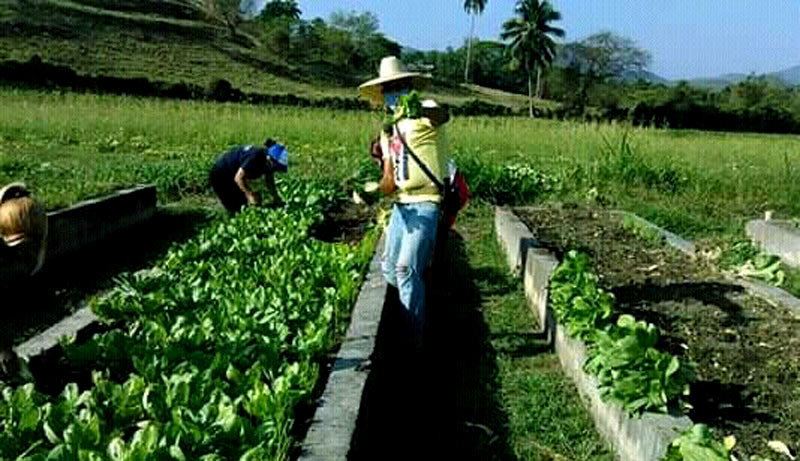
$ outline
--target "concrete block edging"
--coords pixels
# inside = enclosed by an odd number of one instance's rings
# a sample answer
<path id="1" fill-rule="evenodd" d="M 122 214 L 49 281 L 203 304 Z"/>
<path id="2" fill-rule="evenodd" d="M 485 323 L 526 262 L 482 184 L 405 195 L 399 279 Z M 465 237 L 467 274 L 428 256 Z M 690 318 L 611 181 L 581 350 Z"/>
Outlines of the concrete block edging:
<path id="1" fill-rule="evenodd" d="M 350 324 L 335 361 L 310 427 L 301 447 L 300 461 L 324 460 L 346 461 L 359 415 L 361 401 L 369 371 L 360 367 L 367 363 L 374 349 L 386 290 L 386 283 L 381 270 L 381 257 L 385 239 L 385 233 L 377 242 L 374 254 L 353 311 Z"/>
<path id="2" fill-rule="evenodd" d="M 792 267 L 800 268 L 800 228 L 790 221 L 780 220 L 751 220 L 746 224 L 745 229 L 747 236 L 759 247 L 772 254 L 778 255 L 785 264 Z"/>
<path id="3" fill-rule="evenodd" d="M 597 430 L 610 444 L 621 460 L 642 461 L 658 461 L 663 457 L 671 441 L 681 432 L 691 427 L 692 423 L 688 417 L 646 413 L 640 418 L 628 416 L 620 407 L 603 401 L 600 396 L 595 378 L 585 373 L 582 368 L 586 360 L 586 348 L 584 343 L 569 336 L 564 328 L 556 323 L 547 301 L 550 277 L 558 262 L 554 255 L 540 248 L 535 248 L 535 239 L 522 222 L 510 210 L 497 207 L 495 214 L 495 225 L 500 244 L 506 253 L 511 270 L 517 272 L 517 262 L 524 264 L 523 281 L 527 298 L 538 317 L 540 330 L 546 333 L 551 340 L 565 373 L 573 379 L 595 423 Z M 515 251 L 525 251 L 524 255 L 511 253 Z M 525 227 L 524 232 L 520 230 L 520 226 Z"/>

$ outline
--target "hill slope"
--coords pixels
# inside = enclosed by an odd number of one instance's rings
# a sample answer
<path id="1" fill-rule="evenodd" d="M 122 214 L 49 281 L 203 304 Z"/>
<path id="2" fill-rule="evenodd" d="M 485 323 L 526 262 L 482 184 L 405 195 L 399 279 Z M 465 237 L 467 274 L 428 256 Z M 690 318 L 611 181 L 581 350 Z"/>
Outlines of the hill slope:
<path id="1" fill-rule="evenodd" d="M 356 88 L 360 78 L 319 63 L 305 65 L 287 62 L 261 46 L 258 39 L 258 25 L 250 23 L 241 24 L 233 34 L 222 20 L 204 11 L 200 5 L 189 0 L 14 0 L 0 0 L 0 56 L 7 60 L 26 61 L 37 54 L 45 62 L 72 67 L 78 74 L 123 77 L 140 77 L 172 83 L 193 83 L 206 87 L 217 79 L 225 79 L 243 91 L 270 94 L 292 94 L 309 98 L 358 96 Z M 519 108 L 524 106 L 526 100 L 523 96 L 494 91 L 488 92 L 470 87 L 433 87 L 430 92 L 445 103 L 459 104 L 472 99 Z"/>
<path id="2" fill-rule="evenodd" d="M 791 85 L 800 85 L 800 65 L 798 65 L 772 74 L 769 74 Z"/>

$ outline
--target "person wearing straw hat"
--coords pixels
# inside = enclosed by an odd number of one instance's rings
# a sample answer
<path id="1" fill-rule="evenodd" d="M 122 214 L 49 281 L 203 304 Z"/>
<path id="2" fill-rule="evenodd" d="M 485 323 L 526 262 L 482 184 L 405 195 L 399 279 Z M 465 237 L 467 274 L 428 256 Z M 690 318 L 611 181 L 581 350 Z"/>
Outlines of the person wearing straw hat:
<path id="1" fill-rule="evenodd" d="M 41 269 L 45 258 L 47 233 L 48 229 L 46 212 L 40 204 L 32 197 L 30 192 L 23 183 L 15 182 L 0 189 L 0 259 L 3 272 L 13 272 L 18 274 L 33 275 Z"/>
<path id="2" fill-rule="evenodd" d="M 389 118 L 379 138 L 371 147 L 372 156 L 380 156 L 383 172 L 379 187 L 382 192 L 394 198 L 383 258 L 383 272 L 388 284 L 395 289 L 410 321 L 416 347 L 421 347 L 425 321 L 425 286 L 423 274 L 431 262 L 435 246 L 443 192 L 441 186 L 444 182 L 446 167 L 446 147 L 442 125 L 450 119 L 446 111 L 431 100 L 418 101 L 416 91 L 426 88 L 431 77 L 414 72 L 409 72 L 398 58 L 391 56 L 381 61 L 378 77 L 363 83 L 359 88 L 360 95 L 386 111 Z M 418 110 L 409 110 L 409 106 L 416 101 Z"/>
<path id="3" fill-rule="evenodd" d="M 210 172 L 210 182 L 222 205 L 231 213 L 239 212 L 244 205 L 261 205 L 261 199 L 257 193 L 251 189 L 248 181 L 263 176 L 266 188 L 272 197 L 272 206 L 282 206 L 283 202 L 278 193 L 274 179 L 274 171 L 285 173 L 288 169 L 288 152 L 286 147 L 268 138 L 262 146 L 245 145 L 238 146 L 217 158 L 215 163 Z"/>
<path id="4" fill-rule="evenodd" d="M 19 370 L 19 360 L 12 348 L 15 324 L 10 318 L 14 314 L 24 311 L 24 298 L 30 296 L 29 288 L 24 285 L 24 278 L 35 275 L 42 268 L 45 258 L 48 229 L 47 215 L 41 204 L 36 201 L 23 183 L 15 182 L 0 189 L 0 282 L 3 286 L 0 296 L 0 304 L 15 308 L 15 311 L 3 312 L 4 321 L 0 325 L 0 377 L 9 376 Z"/>

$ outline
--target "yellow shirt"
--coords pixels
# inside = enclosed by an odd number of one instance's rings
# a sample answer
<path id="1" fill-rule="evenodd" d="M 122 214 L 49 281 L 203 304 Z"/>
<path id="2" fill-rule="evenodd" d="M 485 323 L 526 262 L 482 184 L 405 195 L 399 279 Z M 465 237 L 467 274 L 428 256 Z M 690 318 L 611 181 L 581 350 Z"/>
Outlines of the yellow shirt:
<path id="1" fill-rule="evenodd" d="M 428 201 L 439 203 L 442 198 L 440 190 L 430 178 L 420 167 L 414 158 L 407 153 L 397 133 L 398 128 L 412 151 L 426 166 L 431 173 L 443 184 L 446 173 L 446 158 L 447 148 L 444 133 L 443 126 L 434 126 L 429 119 L 424 117 L 416 119 L 403 119 L 395 125 L 395 129 L 391 137 L 383 132 L 381 136 L 381 148 L 391 156 L 394 165 L 395 181 L 398 188 L 397 199 L 400 203 L 412 203 Z"/>

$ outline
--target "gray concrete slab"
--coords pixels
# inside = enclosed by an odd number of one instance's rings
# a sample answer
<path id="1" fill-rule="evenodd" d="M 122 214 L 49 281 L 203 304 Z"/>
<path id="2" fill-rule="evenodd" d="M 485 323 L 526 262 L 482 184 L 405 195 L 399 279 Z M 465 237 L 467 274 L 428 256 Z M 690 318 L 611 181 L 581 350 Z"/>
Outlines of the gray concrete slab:
<path id="1" fill-rule="evenodd" d="M 660 227 L 653 223 L 633 213 L 622 211 L 612 211 L 612 214 L 616 214 L 622 216 L 626 216 L 643 226 L 650 229 L 655 232 L 662 235 L 666 243 L 680 251 L 692 257 L 695 256 L 696 247 L 694 243 L 685 239 L 680 236 Z"/>
<path id="2" fill-rule="evenodd" d="M 794 296 L 790 293 L 782 289 L 770 285 L 762 281 L 739 278 L 728 276 L 729 280 L 744 287 L 750 293 L 761 298 L 774 306 L 779 305 L 789 309 L 795 317 L 800 318 L 800 299 Z"/>
<path id="3" fill-rule="evenodd" d="M 508 263 L 513 273 L 520 275 L 525 267 L 528 249 L 536 247 L 536 242 L 528 228 L 517 217 L 510 209 L 497 207 L 495 209 L 495 226 L 498 239 L 506 255 Z"/>
<path id="4" fill-rule="evenodd" d="M 549 288 L 552 273 L 559 263 L 556 257 L 549 252 L 542 249 L 533 248 L 528 250 L 525 271 L 523 275 L 524 290 L 530 306 L 539 320 L 539 332 L 546 335 L 548 343 L 552 344 L 554 339 L 555 323 L 552 310 L 548 308 Z"/>
<path id="5" fill-rule="evenodd" d="M 156 211 L 156 188 L 152 185 L 143 185 L 117 191 L 106 196 L 80 202 L 67 208 L 48 213 L 48 225 L 49 229 L 47 255 L 48 259 L 57 258 L 104 239 L 112 234 L 141 223 L 153 217 Z"/>
<path id="6" fill-rule="evenodd" d="M 369 371 L 359 367 L 367 362 L 374 349 L 386 290 L 386 283 L 381 272 L 381 257 L 384 241 L 383 236 L 378 243 L 366 277 L 353 311 L 351 323 L 334 363 L 333 368 L 305 439 L 302 444 L 302 451 L 299 459 L 304 461 L 319 460 L 346 460 L 358 418 L 359 408 Z"/>
<path id="7" fill-rule="evenodd" d="M 691 421 L 688 417 L 646 413 L 640 418 L 628 416 L 620 407 L 603 402 L 598 390 L 596 379 L 582 371 L 586 358 L 586 348 L 582 342 L 569 337 L 564 328 L 556 323 L 548 302 L 550 276 L 558 263 L 554 255 L 541 248 L 531 247 L 526 251 L 524 281 L 526 295 L 534 311 L 539 316 L 540 328 L 545 329 L 549 339 L 553 341 L 555 349 L 565 373 L 572 378 L 600 433 L 616 451 L 618 457 L 625 461 L 658 461 L 664 455 L 669 444 L 678 433 L 691 427 Z M 498 210 L 496 217 L 498 236 L 506 253 L 518 246 L 514 242 L 527 237 L 517 230 L 522 223 L 511 213 Z M 519 259 L 508 257 L 512 269 Z M 531 245 L 535 245 L 535 240 L 529 235 Z"/>
<path id="8" fill-rule="evenodd" d="M 97 316 L 92 312 L 88 306 L 84 306 L 73 314 L 63 319 L 43 332 L 16 347 L 15 352 L 21 357 L 29 359 L 35 356 L 49 352 L 52 349 L 59 346 L 62 337 L 67 336 L 77 335 L 82 331 L 95 325 L 99 320 Z"/>
<path id="9" fill-rule="evenodd" d="M 779 256 L 784 263 L 793 267 L 800 267 L 800 229 L 790 222 L 781 220 L 752 220 L 747 223 L 745 227 L 746 233 L 757 246 L 766 252 L 772 254 Z"/>

